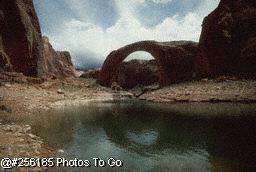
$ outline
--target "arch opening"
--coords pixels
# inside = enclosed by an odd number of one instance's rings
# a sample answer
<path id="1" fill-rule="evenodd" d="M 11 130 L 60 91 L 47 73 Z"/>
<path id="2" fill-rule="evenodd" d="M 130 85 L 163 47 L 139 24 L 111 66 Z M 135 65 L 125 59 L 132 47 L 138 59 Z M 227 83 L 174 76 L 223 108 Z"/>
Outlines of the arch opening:
<path id="1" fill-rule="evenodd" d="M 149 53 L 145 51 L 136 51 L 130 54 L 125 58 L 123 62 L 128 62 L 132 60 L 149 60 L 147 61 L 151 60 L 155 60 L 155 58 Z"/>

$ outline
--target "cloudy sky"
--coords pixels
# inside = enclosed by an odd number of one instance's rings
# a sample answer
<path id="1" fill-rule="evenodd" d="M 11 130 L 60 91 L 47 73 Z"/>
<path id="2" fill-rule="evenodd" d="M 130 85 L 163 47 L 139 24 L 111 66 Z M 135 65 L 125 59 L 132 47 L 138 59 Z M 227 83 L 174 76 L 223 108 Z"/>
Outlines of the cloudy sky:
<path id="1" fill-rule="evenodd" d="M 101 64 L 109 53 L 113 50 L 134 42 L 144 40 L 170 41 L 177 40 L 189 40 L 198 41 L 201 30 L 201 24 L 204 17 L 217 7 L 219 0 L 34 0 L 35 5 L 40 21 L 43 34 L 49 37 L 53 47 L 57 50 L 66 50 L 71 52 L 74 64 L 78 67 L 92 67 L 90 66 Z M 141 53 L 136 56 L 145 55 Z"/>

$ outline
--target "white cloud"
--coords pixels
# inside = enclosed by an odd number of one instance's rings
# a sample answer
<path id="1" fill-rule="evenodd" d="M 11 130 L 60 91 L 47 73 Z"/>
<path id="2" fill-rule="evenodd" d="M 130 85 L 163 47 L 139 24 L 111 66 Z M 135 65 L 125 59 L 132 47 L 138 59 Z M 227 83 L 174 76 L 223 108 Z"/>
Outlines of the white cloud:
<path id="1" fill-rule="evenodd" d="M 155 3 L 160 4 L 165 4 L 173 1 L 171 0 L 151 0 Z"/>
<path id="2" fill-rule="evenodd" d="M 205 0 L 196 10 L 189 13 L 184 17 L 176 15 L 165 18 L 161 23 L 153 27 L 149 28 L 146 27 L 141 23 L 136 15 L 135 11 L 139 4 L 144 2 L 144 0 L 132 0 L 127 3 L 127 1 L 115 0 L 120 17 L 114 25 L 105 29 L 97 25 L 81 20 L 73 19 L 65 23 L 62 32 L 56 35 L 49 35 L 55 48 L 69 50 L 73 57 L 76 65 L 80 63 L 78 58 L 75 57 L 79 55 L 84 55 L 84 59 L 96 58 L 95 60 L 103 62 L 105 58 L 111 51 L 133 42 L 144 40 L 171 41 L 176 40 L 189 40 L 198 41 L 201 29 L 201 24 L 204 16 L 214 9 L 213 8 L 217 6 L 217 0 Z M 165 3 L 170 2 L 170 0 L 151 0 L 157 3 Z M 95 55 L 92 57 L 88 57 L 88 52 Z M 208 5 L 206 10 L 204 5 Z"/>
<path id="3" fill-rule="evenodd" d="M 174 1 L 172 0 L 148 0 L 146 1 L 151 1 L 157 4 L 164 4 Z M 147 0 L 130 0 L 131 2 L 136 3 L 143 3 Z"/>

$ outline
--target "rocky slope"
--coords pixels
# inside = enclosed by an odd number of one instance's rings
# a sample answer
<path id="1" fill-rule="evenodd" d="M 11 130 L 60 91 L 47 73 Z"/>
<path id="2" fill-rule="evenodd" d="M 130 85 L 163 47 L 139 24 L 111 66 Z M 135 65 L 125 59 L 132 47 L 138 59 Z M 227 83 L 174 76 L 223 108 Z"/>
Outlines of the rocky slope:
<path id="1" fill-rule="evenodd" d="M 27 76 L 42 77 L 48 77 L 49 75 L 53 75 L 59 77 L 74 76 L 73 67 L 69 53 L 65 52 L 55 52 L 50 45 L 48 46 L 44 46 L 47 44 L 42 37 L 38 18 L 33 4 L 33 0 L 0 0 L 0 68 L 6 70 L 11 70 L 22 73 Z"/>
<path id="2" fill-rule="evenodd" d="M 44 65 L 43 65 L 47 72 L 46 71 L 46 75 L 52 76 L 57 78 L 66 77 L 70 77 L 74 76 L 74 72 L 75 70 L 72 63 L 71 58 L 71 56 L 69 52 L 61 51 L 55 51 L 50 43 L 48 38 L 44 36 L 43 39 L 43 49 L 44 61 L 45 61 Z"/>
<path id="3" fill-rule="evenodd" d="M 196 61 L 196 65 L 197 73 L 202 76 L 236 75 L 240 75 L 244 77 L 255 77 L 256 73 L 256 0 L 221 0 L 219 6 L 210 14 L 204 19 L 202 32 L 199 45 L 199 50 L 198 55 Z"/>
<path id="4" fill-rule="evenodd" d="M 158 102 L 211 102 L 215 103 L 222 102 L 231 102 L 256 103 L 256 82 L 249 80 L 238 80 L 231 78 L 220 78 L 212 80 L 205 79 L 198 81 L 188 82 L 175 84 L 171 86 L 168 86 L 158 90 L 145 93 L 138 98 L 149 101 Z"/>

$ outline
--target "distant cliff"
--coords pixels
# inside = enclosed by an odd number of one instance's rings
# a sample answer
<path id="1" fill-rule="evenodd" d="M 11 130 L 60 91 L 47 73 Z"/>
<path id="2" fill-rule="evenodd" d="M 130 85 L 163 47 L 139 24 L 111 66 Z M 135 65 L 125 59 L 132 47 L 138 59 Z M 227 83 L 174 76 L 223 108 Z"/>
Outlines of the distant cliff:
<path id="1" fill-rule="evenodd" d="M 256 0 L 221 0 L 219 6 L 210 14 L 204 19 L 202 32 L 199 44 L 199 48 L 198 53 L 196 60 L 196 69 L 198 74 L 202 76 L 208 76 L 231 75 L 236 75 L 246 77 L 256 77 Z"/>
<path id="2" fill-rule="evenodd" d="M 140 86 L 153 84 L 158 82 L 159 78 L 158 73 L 158 69 L 156 60 L 132 60 L 128 62 L 123 62 L 118 69 L 117 80 L 116 82 L 123 88 L 128 88 L 130 89 L 138 85 Z"/>
<path id="3" fill-rule="evenodd" d="M 48 38 L 44 36 L 43 39 L 43 51 L 44 61 L 43 68 L 47 71 L 46 75 L 48 75 L 53 76 L 58 78 L 63 77 L 67 77 L 74 76 L 74 72 L 75 70 L 71 61 L 71 56 L 69 52 L 63 51 L 57 51 L 57 52 L 53 49 L 51 44 L 50 43 Z"/>
<path id="4" fill-rule="evenodd" d="M 31 76 L 46 77 L 50 75 L 54 75 L 60 77 L 67 76 L 73 76 L 75 72 L 71 72 L 73 68 L 70 58 L 68 53 L 56 53 L 57 55 L 51 55 L 51 57 L 48 57 L 49 53 L 45 53 L 44 47 L 44 41 L 41 32 L 38 18 L 32 0 L 0 0 L 0 68 L 7 70 L 12 70 L 16 72 L 20 72 L 27 76 Z M 70 67 L 69 72 L 63 72 L 61 67 L 65 67 L 65 71 L 67 66 Z M 56 70 L 52 69 L 56 67 Z"/>

